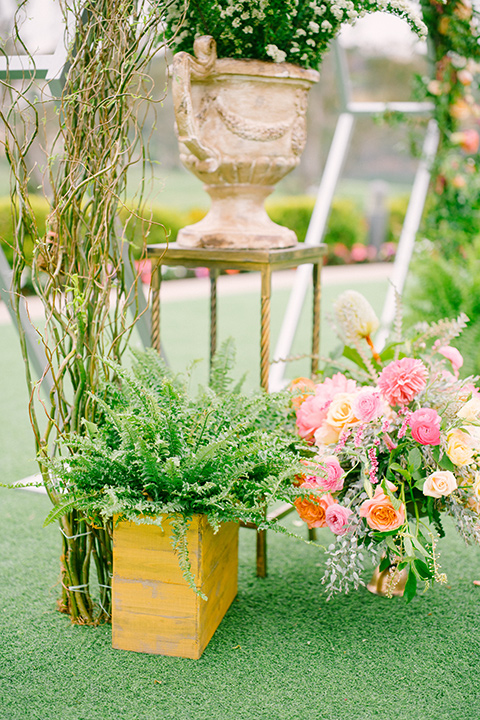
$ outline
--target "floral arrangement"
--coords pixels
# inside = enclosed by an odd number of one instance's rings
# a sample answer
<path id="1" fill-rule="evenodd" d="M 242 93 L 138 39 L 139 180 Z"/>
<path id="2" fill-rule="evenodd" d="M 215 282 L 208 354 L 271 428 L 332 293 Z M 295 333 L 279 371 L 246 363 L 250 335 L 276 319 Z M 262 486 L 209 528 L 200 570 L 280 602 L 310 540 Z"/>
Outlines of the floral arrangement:
<path id="1" fill-rule="evenodd" d="M 167 40 L 173 39 L 177 50 L 192 53 L 195 37 L 208 34 L 216 39 L 218 57 L 227 57 L 278 62 L 290 62 L 305 68 L 317 69 L 332 40 L 345 22 L 351 24 L 366 14 L 381 11 L 388 12 L 405 19 L 420 36 L 426 35 L 426 28 L 419 15 L 406 0 L 337 0 L 333 2 L 321 0 L 245 0 L 173 0 L 168 5 L 165 18 Z"/>
<path id="2" fill-rule="evenodd" d="M 376 351 L 371 338 L 378 326 L 378 320 L 366 299 L 353 290 L 341 295 L 335 306 L 336 320 L 345 344 L 344 361 L 350 360 L 350 371 L 338 372 L 317 383 L 301 378 L 294 383 L 293 398 L 299 435 L 310 449 L 310 457 L 303 460 L 304 471 L 297 479 L 299 493 L 295 505 L 299 515 L 311 527 L 329 527 L 336 539 L 328 548 L 327 570 L 323 579 L 331 595 L 363 584 L 360 574 L 365 556 L 382 557 L 380 570 L 389 570 L 389 593 L 393 592 L 402 571 L 408 575 L 404 593 L 409 601 L 415 594 L 419 583 L 444 582 L 446 578 L 441 572 L 436 548 L 438 537 L 443 535 L 442 514 L 452 515 L 458 530 L 467 542 L 480 542 L 480 394 L 471 379 L 458 379 L 463 357 L 449 343 L 463 328 L 466 318 L 417 327 L 407 339 L 403 339 L 398 318 L 394 340 L 380 355 Z"/>

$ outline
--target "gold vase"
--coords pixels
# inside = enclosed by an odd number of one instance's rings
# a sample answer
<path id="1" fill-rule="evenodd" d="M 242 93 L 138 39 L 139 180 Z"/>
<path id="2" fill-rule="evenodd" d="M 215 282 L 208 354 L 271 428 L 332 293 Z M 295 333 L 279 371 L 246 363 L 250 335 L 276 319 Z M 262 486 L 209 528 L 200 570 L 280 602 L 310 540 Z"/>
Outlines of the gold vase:
<path id="1" fill-rule="evenodd" d="M 371 579 L 366 588 L 373 594 L 385 597 L 399 597 L 403 596 L 408 574 L 407 569 L 398 570 L 394 564 L 383 571 L 379 571 L 379 566 L 375 569 Z"/>

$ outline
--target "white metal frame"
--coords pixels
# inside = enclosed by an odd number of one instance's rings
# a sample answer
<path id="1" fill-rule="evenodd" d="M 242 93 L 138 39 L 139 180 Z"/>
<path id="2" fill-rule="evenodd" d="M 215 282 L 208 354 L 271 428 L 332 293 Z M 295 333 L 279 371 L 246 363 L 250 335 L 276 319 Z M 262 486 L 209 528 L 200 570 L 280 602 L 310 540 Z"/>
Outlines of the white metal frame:
<path id="1" fill-rule="evenodd" d="M 360 115 L 372 115 L 396 111 L 411 115 L 429 115 L 433 108 L 433 104 L 412 102 L 353 102 L 350 81 L 345 54 L 340 44 L 336 41 L 334 48 L 342 110 L 339 116 L 305 240 L 306 244 L 319 245 L 323 240 L 336 188 L 350 144 L 356 117 Z M 438 146 L 438 129 L 434 120 L 430 120 L 424 142 L 422 155 L 413 184 L 407 211 L 391 276 L 391 280 L 381 320 L 381 329 L 376 338 L 376 344 L 382 347 L 394 316 L 395 290 L 402 293 L 416 236 L 421 220 L 430 178 L 430 168 Z M 284 376 L 286 363 L 283 359 L 289 356 L 312 275 L 312 265 L 305 265 L 298 268 L 274 354 L 274 361 L 270 371 L 269 386 L 273 392 L 285 386 Z"/>

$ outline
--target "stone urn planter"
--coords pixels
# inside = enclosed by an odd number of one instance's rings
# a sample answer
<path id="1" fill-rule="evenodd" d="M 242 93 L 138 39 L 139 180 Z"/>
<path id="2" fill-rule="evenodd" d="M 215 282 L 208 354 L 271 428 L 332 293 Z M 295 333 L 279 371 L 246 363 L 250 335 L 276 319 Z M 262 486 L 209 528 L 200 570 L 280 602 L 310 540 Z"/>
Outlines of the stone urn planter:
<path id="1" fill-rule="evenodd" d="M 238 551 L 238 523 L 224 523 L 216 535 L 204 515 L 194 515 L 188 529 L 187 538 L 191 568 L 197 587 L 208 599 L 203 599 L 189 586 L 183 575 L 171 544 L 171 535 L 167 521 L 163 529 L 156 525 L 119 522 L 114 526 L 113 549 L 112 610 L 112 643 L 114 648 L 146 653 L 199 659 L 237 593 Z"/>
<path id="2" fill-rule="evenodd" d="M 203 182 L 212 202 L 207 216 L 198 223 L 182 228 L 176 240 L 181 247 L 193 247 L 270 249 L 293 246 L 297 240 L 294 232 L 271 221 L 264 208 L 264 201 L 273 190 L 275 184 L 298 164 L 306 141 L 306 112 L 308 90 L 319 78 L 319 73 L 286 63 L 274 63 L 251 60 L 217 59 L 215 41 L 209 36 L 197 38 L 194 46 L 195 58 L 184 51 L 173 56 L 172 87 L 181 162 Z"/>

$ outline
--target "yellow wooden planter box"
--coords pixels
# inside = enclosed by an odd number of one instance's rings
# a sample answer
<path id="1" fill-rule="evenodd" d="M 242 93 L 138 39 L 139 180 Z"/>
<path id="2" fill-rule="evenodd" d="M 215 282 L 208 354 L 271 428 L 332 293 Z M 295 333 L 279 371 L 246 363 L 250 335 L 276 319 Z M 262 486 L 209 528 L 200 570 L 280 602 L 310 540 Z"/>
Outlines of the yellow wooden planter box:
<path id="1" fill-rule="evenodd" d="M 114 648 L 156 654 L 199 659 L 237 593 L 238 549 L 238 523 L 225 523 L 215 535 L 204 515 L 195 515 L 187 532 L 190 561 L 196 584 L 209 599 L 204 601 L 187 584 L 178 565 L 178 557 L 173 551 L 170 540 L 171 534 L 169 523 L 165 520 L 163 531 L 155 525 L 120 522 L 114 527 L 113 546 L 112 614 L 112 642 Z"/>

